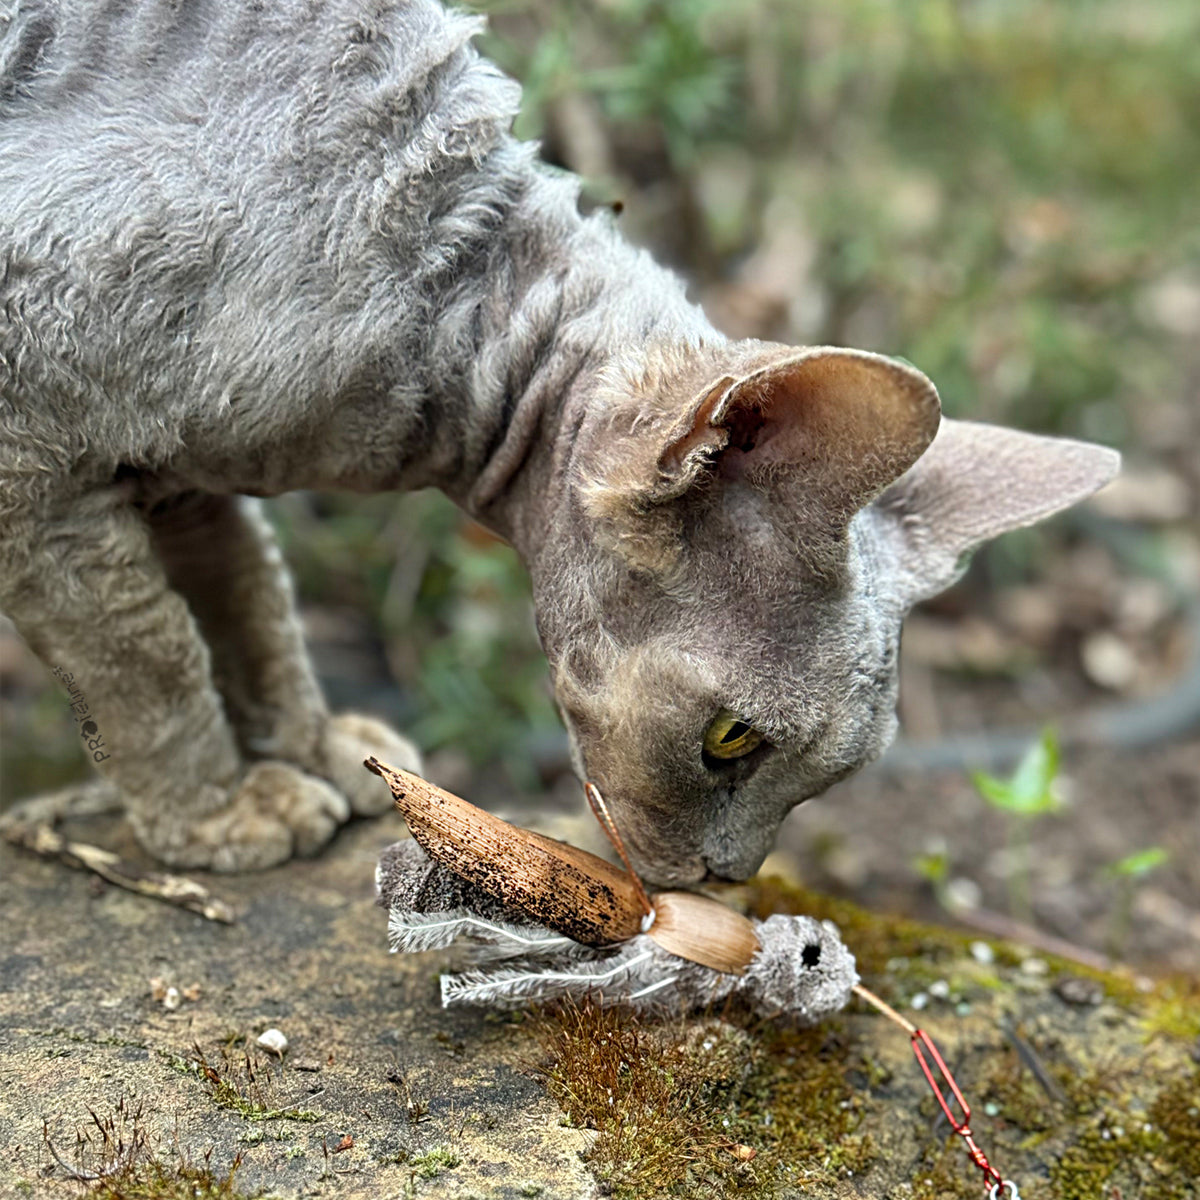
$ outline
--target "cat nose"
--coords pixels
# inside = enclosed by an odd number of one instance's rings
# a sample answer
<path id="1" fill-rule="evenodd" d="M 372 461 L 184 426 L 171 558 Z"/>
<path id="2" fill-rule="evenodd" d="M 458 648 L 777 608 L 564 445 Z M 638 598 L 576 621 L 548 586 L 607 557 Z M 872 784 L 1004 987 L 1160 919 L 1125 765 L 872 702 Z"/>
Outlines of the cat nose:
<path id="1" fill-rule="evenodd" d="M 700 883 L 728 883 L 741 882 L 732 876 L 727 874 L 723 874 L 707 866 L 707 872 Z"/>
<path id="2" fill-rule="evenodd" d="M 769 844 L 758 847 L 728 847 L 716 852 L 702 855 L 701 862 L 706 871 L 705 882 L 727 882 L 740 883 L 749 879 L 757 872 L 770 849 Z"/>

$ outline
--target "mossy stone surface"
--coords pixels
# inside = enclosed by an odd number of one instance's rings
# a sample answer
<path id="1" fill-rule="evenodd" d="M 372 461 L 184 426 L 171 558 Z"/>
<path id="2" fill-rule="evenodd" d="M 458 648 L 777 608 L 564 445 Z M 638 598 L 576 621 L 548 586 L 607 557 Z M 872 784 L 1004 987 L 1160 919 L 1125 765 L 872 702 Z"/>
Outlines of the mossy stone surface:
<path id="1" fill-rule="evenodd" d="M 367 1200 L 406 1196 L 591 1197 L 597 1189 L 581 1157 L 592 1136 L 560 1124 L 561 1110 L 525 1068 L 534 1042 L 521 1023 L 439 1009 L 436 973 L 444 958 L 387 954 L 385 913 L 373 904 L 373 871 L 379 849 L 404 834 L 401 820 L 393 816 L 349 826 L 323 856 L 254 875 L 204 878 L 213 890 L 239 908 L 238 923 L 226 927 L 157 902 L 97 884 L 88 876 L 0 846 L 0 1198 L 69 1195 L 42 1141 L 45 1119 L 61 1158 L 74 1166 L 76 1132 L 123 1100 L 139 1105 L 152 1149 L 162 1161 L 210 1162 L 222 1175 L 240 1152 L 237 1189 L 280 1196 L 321 1195 Z M 180 988 L 200 985 L 199 998 L 169 1012 L 150 995 L 154 976 Z M 281 1061 L 254 1045 L 267 1027 L 282 1029 L 291 1044 Z M 96 841 L 115 842 L 111 827 L 91 829 Z M 196 1049 L 221 1082 L 206 1080 Z"/>
<path id="2" fill-rule="evenodd" d="M 681 1019 L 635 1023 L 622 1014 L 555 1010 L 514 1018 L 439 1009 L 436 977 L 448 956 L 388 956 L 383 912 L 372 905 L 376 853 L 402 831 L 397 817 L 349 826 L 323 857 L 256 875 L 208 880 L 241 910 L 237 925 L 220 926 L 0 846 L 0 1198 L 69 1194 L 42 1141 L 44 1119 L 63 1160 L 74 1162 L 76 1131 L 121 1103 L 141 1105 L 145 1134 L 164 1162 L 178 1155 L 222 1173 L 241 1154 L 235 1182 L 242 1195 L 446 1198 L 727 1196 L 945 1200 L 984 1193 L 960 1140 L 949 1135 L 901 1031 L 860 1005 L 815 1031 L 756 1021 L 732 1009 Z M 1145 993 L 1128 977 L 1100 977 L 1100 1004 L 1068 1004 L 1054 989 L 1061 977 L 1087 973 L 1052 960 L 1032 971 L 1021 949 L 995 945 L 993 962 L 979 963 L 962 934 L 872 914 L 768 880 L 729 894 L 752 911 L 801 910 L 838 920 L 869 985 L 910 1014 L 915 996 L 926 997 L 918 1021 L 935 1037 L 974 1109 L 972 1127 L 981 1146 L 1028 1200 L 1075 1200 L 1095 1196 L 1179 1200 L 1200 1194 L 1200 1075 L 1192 1056 L 1200 1026 L 1200 987 L 1174 980 Z M 150 996 L 153 976 L 200 994 L 170 1012 Z M 256 1035 L 273 1025 L 291 1042 L 281 1062 L 254 1047 Z"/>

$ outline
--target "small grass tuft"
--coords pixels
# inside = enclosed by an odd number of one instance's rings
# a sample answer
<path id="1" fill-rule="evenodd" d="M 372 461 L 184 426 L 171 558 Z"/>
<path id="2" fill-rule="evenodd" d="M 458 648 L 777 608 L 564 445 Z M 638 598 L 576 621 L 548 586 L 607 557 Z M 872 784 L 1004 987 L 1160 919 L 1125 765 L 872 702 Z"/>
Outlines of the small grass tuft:
<path id="1" fill-rule="evenodd" d="M 194 1045 L 188 1063 L 190 1069 L 200 1077 L 215 1105 L 238 1113 L 249 1121 L 284 1119 L 305 1122 L 317 1122 L 322 1115 L 314 1110 L 274 1106 L 268 1100 L 273 1084 L 269 1070 L 262 1060 L 244 1050 L 238 1053 L 229 1046 L 222 1046 L 220 1065 L 211 1064 L 198 1045 Z"/>
<path id="2" fill-rule="evenodd" d="M 189 1161 L 177 1150 L 166 1160 L 155 1151 L 143 1122 L 143 1107 L 122 1098 L 114 1109 L 103 1116 L 89 1109 L 89 1120 L 76 1129 L 73 1163 L 65 1162 L 57 1148 L 48 1123 L 42 1129 L 46 1149 L 64 1173 L 63 1185 L 83 1189 L 74 1193 L 90 1200 L 252 1200 L 263 1192 L 245 1193 L 238 1188 L 234 1179 L 242 1161 L 239 1153 L 225 1172 L 213 1169 L 208 1151 L 199 1164 Z"/>

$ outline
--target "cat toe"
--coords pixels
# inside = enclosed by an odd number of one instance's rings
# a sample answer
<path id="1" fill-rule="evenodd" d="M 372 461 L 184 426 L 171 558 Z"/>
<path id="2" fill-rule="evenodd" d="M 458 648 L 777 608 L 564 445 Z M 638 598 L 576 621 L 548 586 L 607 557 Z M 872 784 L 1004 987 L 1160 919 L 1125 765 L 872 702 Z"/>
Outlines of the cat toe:
<path id="1" fill-rule="evenodd" d="M 372 755 L 390 766 L 417 773 L 423 769 L 421 755 L 413 743 L 376 718 L 362 714 L 344 713 L 330 718 L 325 729 L 322 745 L 324 773 L 348 800 L 352 811 L 359 815 L 378 815 L 393 805 L 393 797 L 385 781 L 364 768 L 363 761 Z"/>
<path id="2" fill-rule="evenodd" d="M 151 853 L 174 866 L 206 868 L 224 873 L 269 868 L 296 856 L 311 856 L 321 849 L 348 818 L 350 810 L 346 799 L 329 783 L 283 762 L 264 761 L 251 766 L 225 803 L 206 816 L 179 830 L 160 822 L 155 829 L 140 831 L 140 839 Z"/>

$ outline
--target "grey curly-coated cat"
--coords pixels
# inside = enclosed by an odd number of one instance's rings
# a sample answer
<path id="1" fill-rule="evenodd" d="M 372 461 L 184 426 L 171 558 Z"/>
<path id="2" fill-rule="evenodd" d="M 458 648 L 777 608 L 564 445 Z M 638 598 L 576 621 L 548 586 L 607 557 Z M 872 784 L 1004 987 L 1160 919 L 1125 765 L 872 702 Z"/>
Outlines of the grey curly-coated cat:
<path id="1" fill-rule="evenodd" d="M 436 486 L 515 546 L 530 569 L 539 626 L 579 770 L 600 785 L 642 869 L 662 884 L 753 873 L 787 810 L 879 754 L 895 732 L 896 654 L 902 617 L 911 604 L 948 586 L 979 542 L 1075 503 L 1115 474 L 1118 456 L 1100 447 L 941 419 L 935 387 L 914 367 L 863 351 L 726 340 L 686 298 L 682 282 L 621 239 L 606 216 L 579 216 L 576 181 L 546 169 L 509 131 L 520 89 L 469 46 L 481 20 L 419 0 L 0 0 L 0 607 L 84 706 L 101 782 L 49 805 L 120 802 L 148 850 L 172 864 L 243 870 L 318 850 L 350 812 L 380 812 L 391 800 L 385 783 L 360 766 L 368 754 L 413 767 L 412 746 L 371 717 L 329 714 L 305 654 L 290 583 L 255 497 L 301 488 L 370 491 Z"/>

